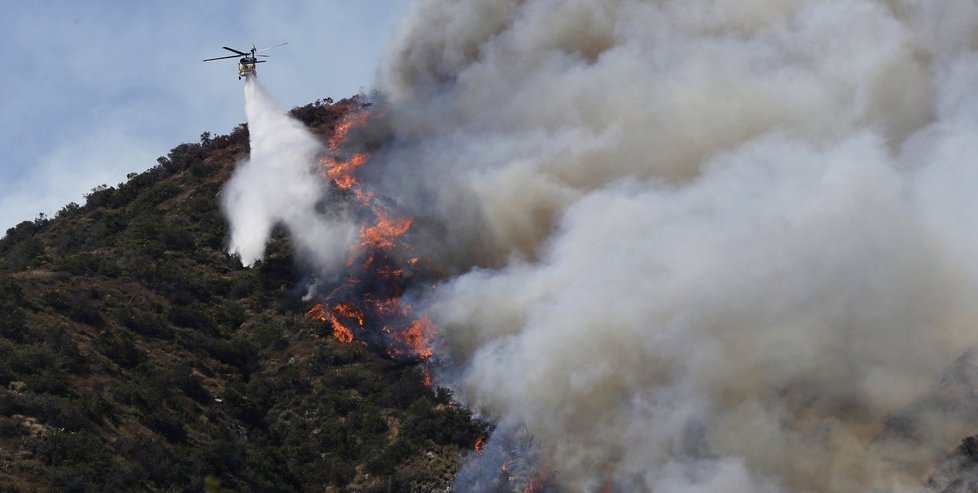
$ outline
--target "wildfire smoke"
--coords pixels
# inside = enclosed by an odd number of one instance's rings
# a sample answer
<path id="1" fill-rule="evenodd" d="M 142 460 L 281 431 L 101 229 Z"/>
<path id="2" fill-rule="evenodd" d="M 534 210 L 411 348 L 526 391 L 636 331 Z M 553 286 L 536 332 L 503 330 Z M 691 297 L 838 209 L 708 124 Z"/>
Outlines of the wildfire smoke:
<path id="1" fill-rule="evenodd" d="M 230 253 L 239 255 L 245 266 L 260 260 L 272 228 L 280 223 L 286 226 L 297 243 L 299 256 L 321 274 L 346 270 L 340 281 L 326 287 L 329 294 L 309 310 L 308 315 L 327 323 L 333 336 L 341 342 L 351 343 L 358 339 L 378 345 L 396 359 L 422 361 L 431 357 L 435 328 L 427 317 L 413 315 L 411 304 L 403 300 L 404 282 L 418 266 L 416 256 L 402 262 L 397 255 L 412 250 L 405 236 L 412 224 L 411 217 L 394 217 L 380 201 L 364 190 L 353 173 L 370 158 L 369 153 L 355 153 L 343 160 L 340 147 L 349 130 L 366 124 L 368 114 L 361 111 L 350 112 L 339 124 L 325 147 L 299 123 L 277 108 L 252 76 L 245 84 L 246 107 L 251 141 L 251 159 L 242 163 L 224 190 L 224 207 L 232 226 Z M 341 214 L 323 214 L 321 204 L 336 190 L 352 192 L 362 210 Z"/>
<path id="2" fill-rule="evenodd" d="M 362 213 L 309 228 L 289 227 L 301 245 L 315 245 L 316 231 L 337 228 L 327 241 L 305 251 L 344 282 L 323 300 L 323 313 L 360 338 L 391 332 L 416 334 L 424 355 L 444 362 L 435 375 L 466 403 L 497 422 L 497 428 L 458 476 L 460 491 L 495 491 L 502 473 L 523 478 L 513 489 L 538 488 L 542 470 L 548 487 L 561 491 L 752 492 L 918 491 L 934 465 L 978 426 L 974 400 L 933 397 L 970 378 L 967 363 L 940 379 L 945 368 L 974 344 L 978 333 L 978 233 L 973 196 L 978 186 L 978 5 L 969 0 L 737 0 L 731 1 L 419 0 L 383 67 L 380 88 L 389 97 L 383 117 L 350 124 L 317 174 L 319 195 L 330 180 L 356 197 Z M 534 447 L 507 447 L 521 429 L 534 436 Z M 366 323 L 335 311 L 355 299 Z M 232 235 L 243 260 L 255 258 L 253 244 Z M 370 147 L 369 160 L 354 165 L 352 150 Z M 290 207 L 259 217 L 289 222 Z M 405 259 L 424 258 L 424 270 Z M 423 271 L 440 275 L 416 282 Z"/>
<path id="3" fill-rule="evenodd" d="M 978 5 L 969 0 L 930 2 L 906 0 L 669 1 L 421 0 L 391 49 L 379 86 L 390 97 L 386 116 L 366 133 L 388 135 L 360 177 L 379 195 L 392 197 L 412 224 L 417 249 L 450 275 L 425 297 L 451 367 L 440 374 L 464 401 L 498 421 L 498 429 L 459 477 L 459 490 L 494 491 L 493 476 L 508 457 L 493 451 L 493 442 L 524 427 L 540 442 L 533 452 L 539 467 L 549 467 L 560 491 L 653 491 L 657 492 L 916 491 L 945 453 L 978 429 L 976 406 L 964 397 L 953 406 L 929 405 L 945 368 L 978 340 L 978 262 L 978 230 L 972 196 L 978 187 L 978 37 Z"/>
<path id="4" fill-rule="evenodd" d="M 347 114 L 337 126 L 328 144 L 329 152 L 323 159 L 324 173 L 340 190 L 352 191 L 363 211 L 357 216 L 370 219 L 361 222 L 358 242 L 350 248 L 350 254 L 346 261 L 346 280 L 332 290 L 325 300 L 308 311 L 311 316 L 329 323 L 333 334 L 340 342 L 350 343 L 357 339 L 363 339 L 380 345 L 394 359 L 426 362 L 433 354 L 432 346 L 436 331 L 429 317 L 414 314 L 412 305 L 402 300 L 409 269 L 413 274 L 417 267 L 417 256 L 406 260 L 404 253 L 412 250 L 407 234 L 413 222 L 412 217 L 395 217 L 383 202 L 375 199 L 372 192 L 366 192 L 354 173 L 370 159 L 370 153 L 355 153 L 347 160 L 340 159 L 341 148 L 350 129 L 365 126 L 368 120 L 367 112 L 356 111 Z M 429 370 L 427 366 L 422 369 L 428 386 L 432 384 Z"/>

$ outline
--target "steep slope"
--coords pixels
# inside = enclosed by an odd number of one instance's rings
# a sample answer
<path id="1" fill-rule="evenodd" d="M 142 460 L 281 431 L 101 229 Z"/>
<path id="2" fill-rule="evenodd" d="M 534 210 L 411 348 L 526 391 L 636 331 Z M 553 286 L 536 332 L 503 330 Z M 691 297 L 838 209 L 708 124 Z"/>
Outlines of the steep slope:
<path id="1" fill-rule="evenodd" d="M 53 218 L 40 217 L 10 229 L 0 243 L 0 480 L 2 491 L 190 491 L 204 489 L 230 491 L 428 491 L 448 484 L 461 457 L 485 430 L 469 413 L 453 404 L 447 391 L 426 387 L 416 367 L 391 361 L 361 344 L 338 344 L 323 323 L 309 318 L 293 287 L 298 276 L 287 237 L 277 233 L 263 262 L 249 270 L 224 252 L 227 228 L 218 208 L 220 189 L 235 164 L 248 155 L 248 130 L 243 124 L 227 136 L 202 135 L 199 143 L 178 145 L 153 168 L 115 187 L 94 188 L 83 207 L 70 203 Z M 291 113 L 326 139 L 344 113 L 363 104 L 355 98 L 335 103 L 320 100 Z"/>

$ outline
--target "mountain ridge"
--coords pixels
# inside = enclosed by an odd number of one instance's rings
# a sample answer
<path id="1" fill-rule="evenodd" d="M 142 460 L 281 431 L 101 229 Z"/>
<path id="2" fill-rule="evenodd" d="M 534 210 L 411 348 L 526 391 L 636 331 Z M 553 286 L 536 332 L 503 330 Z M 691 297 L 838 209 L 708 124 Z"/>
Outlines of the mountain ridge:
<path id="1" fill-rule="evenodd" d="M 93 189 L 83 206 L 71 202 L 50 219 L 42 215 L 11 228 L 0 242 L 0 480 L 0 491 L 166 491 L 175 490 L 242 491 L 431 491 L 448 487 L 462 457 L 485 431 L 485 426 L 453 402 L 448 390 L 427 387 L 415 366 L 397 363 L 361 344 L 336 342 L 322 322 L 311 319 L 293 286 L 299 277 L 288 236 L 277 230 L 262 262 L 248 270 L 224 251 L 228 229 L 218 207 L 221 186 L 249 152 L 247 124 L 223 136 L 203 132 L 199 143 L 179 144 L 146 172 L 129 174 L 127 182 Z M 356 96 L 335 103 L 328 98 L 290 111 L 325 142 L 344 114 L 368 104 Z"/>

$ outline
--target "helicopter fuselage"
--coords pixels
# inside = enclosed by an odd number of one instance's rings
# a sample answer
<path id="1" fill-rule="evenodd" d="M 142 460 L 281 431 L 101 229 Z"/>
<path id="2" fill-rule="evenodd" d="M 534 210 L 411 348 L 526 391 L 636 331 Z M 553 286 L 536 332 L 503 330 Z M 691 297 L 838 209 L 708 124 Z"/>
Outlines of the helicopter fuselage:
<path id="1" fill-rule="evenodd" d="M 236 58 L 240 54 L 239 65 L 239 80 L 250 75 L 256 75 L 256 64 L 265 62 L 267 60 L 259 60 L 258 57 L 267 57 L 268 55 L 259 53 L 272 48 L 284 45 L 289 43 L 282 43 L 263 50 L 257 50 L 253 44 L 250 53 L 228 47 L 221 47 L 224 49 L 232 52 L 237 55 L 233 55 L 203 59 L 204 62 Z"/>
<path id="2" fill-rule="evenodd" d="M 256 59 L 251 57 L 244 57 L 239 60 L 239 78 L 247 76 L 256 74 Z"/>

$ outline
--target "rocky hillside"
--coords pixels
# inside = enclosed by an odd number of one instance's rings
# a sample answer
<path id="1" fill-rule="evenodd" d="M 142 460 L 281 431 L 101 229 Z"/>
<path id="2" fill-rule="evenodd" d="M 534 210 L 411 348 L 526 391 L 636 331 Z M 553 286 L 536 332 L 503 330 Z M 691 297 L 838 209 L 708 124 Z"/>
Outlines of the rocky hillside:
<path id="1" fill-rule="evenodd" d="M 426 387 L 417 367 L 395 362 L 361 344 L 337 342 L 323 322 L 311 320 L 293 287 L 298 277 L 287 237 L 277 234 L 263 263 L 249 270 L 224 252 L 227 229 L 218 207 L 221 187 L 236 163 L 248 156 L 248 129 L 242 124 L 227 136 L 202 135 L 199 143 L 180 144 L 145 173 L 130 175 L 127 183 L 93 189 L 84 206 L 68 204 L 53 218 L 39 217 L 11 228 L 0 242 L 0 491 L 430 491 L 444 487 L 484 429 L 466 410 L 454 405 L 448 391 Z M 293 114 L 326 139 L 344 113 L 362 104 L 355 98 L 334 104 L 329 100 L 294 109 Z"/>

